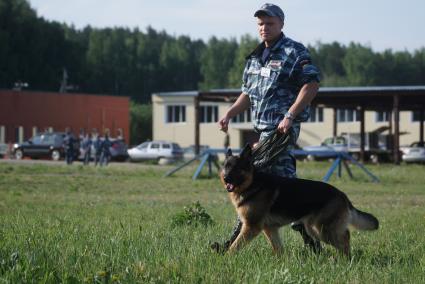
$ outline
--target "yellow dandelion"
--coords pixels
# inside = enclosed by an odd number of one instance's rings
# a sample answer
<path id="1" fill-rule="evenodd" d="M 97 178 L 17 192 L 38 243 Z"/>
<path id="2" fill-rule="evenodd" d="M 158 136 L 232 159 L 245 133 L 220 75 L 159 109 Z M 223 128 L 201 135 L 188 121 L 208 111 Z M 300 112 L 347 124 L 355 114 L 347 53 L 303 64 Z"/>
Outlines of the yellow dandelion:
<path id="1" fill-rule="evenodd" d="M 119 281 L 119 276 L 116 274 L 112 275 L 112 276 L 111 280 L 115 282 Z"/>
<path id="2" fill-rule="evenodd" d="M 101 277 L 105 277 L 107 274 L 107 272 L 105 271 L 99 271 L 97 274 L 97 276 Z"/>

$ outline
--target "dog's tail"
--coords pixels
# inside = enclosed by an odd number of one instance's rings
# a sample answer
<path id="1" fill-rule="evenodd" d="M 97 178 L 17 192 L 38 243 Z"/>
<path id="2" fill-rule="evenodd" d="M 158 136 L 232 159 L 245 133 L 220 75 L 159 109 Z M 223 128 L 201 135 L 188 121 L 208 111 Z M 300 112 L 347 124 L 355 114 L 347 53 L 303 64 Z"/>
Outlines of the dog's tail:
<path id="1" fill-rule="evenodd" d="M 352 207 L 350 211 L 350 225 L 354 227 L 355 229 L 360 230 L 377 230 L 379 227 L 379 222 L 377 218 L 371 214 L 361 211 L 353 207 Z"/>

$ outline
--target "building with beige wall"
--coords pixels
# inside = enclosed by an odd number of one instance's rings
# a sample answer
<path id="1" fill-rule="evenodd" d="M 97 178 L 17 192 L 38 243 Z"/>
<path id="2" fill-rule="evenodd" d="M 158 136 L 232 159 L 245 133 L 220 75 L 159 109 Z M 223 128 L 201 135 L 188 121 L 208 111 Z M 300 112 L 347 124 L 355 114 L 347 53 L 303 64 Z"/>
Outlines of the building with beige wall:
<path id="1" fill-rule="evenodd" d="M 158 93 L 152 95 L 153 112 L 153 140 L 168 140 L 179 143 L 183 148 L 195 144 L 195 99 L 198 95 L 198 92 L 171 92 L 167 93 Z M 229 103 L 221 103 L 201 102 L 200 107 L 204 118 L 200 120 L 200 145 L 208 145 L 214 148 L 222 148 L 224 145 L 225 134 L 218 129 L 217 121 L 225 112 L 230 105 Z M 244 123 L 231 123 L 229 129 L 230 143 L 230 147 L 239 148 L 242 142 L 240 137 L 243 131 L 252 131 L 251 123 L 248 122 Z"/>
<path id="2" fill-rule="evenodd" d="M 157 93 L 152 95 L 153 113 L 153 140 L 169 140 L 179 143 L 183 148 L 195 144 L 195 111 L 196 99 L 200 93 L 196 91 L 188 92 L 175 92 Z M 344 133 L 360 133 L 359 111 L 354 109 L 337 109 L 318 107 L 313 107 L 311 120 L 302 124 L 300 136 L 298 142 L 300 146 L 319 145 L 325 138 L 333 136 L 334 126 L 333 121 L 336 114 L 337 126 L 337 135 Z M 200 144 L 216 148 L 223 148 L 225 134 L 218 130 L 217 122 L 225 113 L 230 106 L 232 102 L 213 102 L 200 100 Z M 246 142 L 251 142 L 258 137 L 252 129 L 250 113 L 246 112 L 233 120 L 229 125 L 230 147 L 235 148 L 241 148 Z M 400 145 L 405 145 L 419 140 L 419 118 L 418 111 L 400 111 L 399 127 L 402 134 L 400 138 Z M 391 111 L 375 111 L 365 110 L 365 131 L 370 132 L 387 127 L 391 129 Z"/>
<path id="3" fill-rule="evenodd" d="M 302 124 L 301 133 L 298 141 L 300 146 L 317 145 L 327 137 L 333 136 L 333 109 L 327 108 L 323 108 L 323 121 L 317 122 L 306 122 Z M 400 145 L 406 145 L 419 140 L 419 122 L 418 115 L 412 111 L 400 111 Z M 356 114 L 359 114 L 352 110 L 343 110 L 339 109 L 337 112 L 337 135 L 344 133 L 360 133 L 360 123 L 357 119 Z M 390 117 L 389 112 L 365 111 L 365 132 L 372 132 L 385 127 L 390 127 Z M 341 116 L 345 116 L 345 121 L 341 121 Z M 383 132 L 384 134 L 388 134 L 389 130 Z M 349 113 L 349 112 L 353 113 L 353 119 Z M 340 112 L 346 112 L 343 114 L 339 115 Z"/>

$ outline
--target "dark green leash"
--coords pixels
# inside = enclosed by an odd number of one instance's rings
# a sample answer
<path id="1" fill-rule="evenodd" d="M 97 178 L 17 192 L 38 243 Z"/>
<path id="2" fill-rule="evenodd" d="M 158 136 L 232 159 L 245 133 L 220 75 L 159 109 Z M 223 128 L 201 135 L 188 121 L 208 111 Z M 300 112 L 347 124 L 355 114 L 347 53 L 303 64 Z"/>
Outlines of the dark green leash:
<path id="1" fill-rule="evenodd" d="M 291 140 L 291 135 L 289 130 L 285 133 L 281 133 L 275 129 L 272 134 L 265 139 L 259 142 L 252 152 L 253 158 L 253 163 L 254 167 L 258 169 L 262 169 L 267 167 L 273 164 L 280 153 L 286 150 Z"/>

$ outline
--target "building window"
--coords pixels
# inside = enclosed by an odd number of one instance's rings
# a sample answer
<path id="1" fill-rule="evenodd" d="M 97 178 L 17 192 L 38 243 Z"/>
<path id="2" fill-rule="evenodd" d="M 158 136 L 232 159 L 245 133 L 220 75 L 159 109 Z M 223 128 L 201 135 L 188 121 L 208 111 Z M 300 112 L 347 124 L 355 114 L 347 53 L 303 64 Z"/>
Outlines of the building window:
<path id="1" fill-rule="evenodd" d="M 351 122 L 360 121 L 360 114 L 358 110 L 348 109 L 337 109 L 337 122 Z"/>
<path id="2" fill-rule="evenodd" d="M 24 139 L 24 128 L 21 126 L 15 128 L 15 142 L 18 143 L 23 143 Z"/>
<path id="3" fill-rule="evenodd" d="M 123 129 L 122 128 L 118 128 L 117 131 L 117 137 L 115 138 L 119 139 L 123 139 L 124 138 L 123 133 Z"/>
<path id="4" fill-rule="evenodd" d="M 0 126 L 0 143 L 5 143 L 6 139 L 5 138 L 5 126 Z"/>
<path id="5" fill-rule="evenodd" d="M 375 114 L 375 122 L 388 122 L 389 120 L 389 112 L 385 111 L 376 111 Z"/>
<path id="6" fill-rule="evenodd" d="M 310 110 L 310 117 L 308 121 L 306 122 L 323 122 L 323 108 L 321 107 L 311 107 Z"/>
<path id="7" fill-rule="evenodd" d="M 171 123 L 186 122 L 186 106 L 184 105 L 170 105 L 166 107 L 166 121 L 167 123 Z"/>
<path id="8" fill-rule="evenodd" d="M 240 123 L 251 122 L 251 109 L 247 109 L 247 110 L 243 112 L 232 118 L 232 123 Z"/>
<path id="9" fill-rule="evenodd" d="M 37 126 L 33 126 L 32 129 L 32 137 L 36 135 L 37 135 L 38 131 L 38 130 Z"/>
<path id="10" fill-rule="evenodd" d="M 204 106 L 201 106 L 199 112 L 199 119 L 200 123 L 214 123 L 218 122 L 218 106 L 208 105 Z"/>
<path id="11" fill-rule="evenodd" d="M 414 122 L 420 122 L 420 119 L 421 111 L 412 111 L 411 114 L 411 121 Z M 425 119 L 425 115 L 424 113 L 424 117 Z"/>

